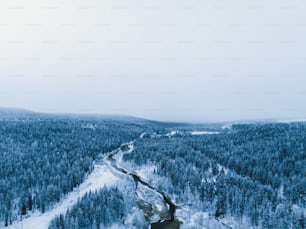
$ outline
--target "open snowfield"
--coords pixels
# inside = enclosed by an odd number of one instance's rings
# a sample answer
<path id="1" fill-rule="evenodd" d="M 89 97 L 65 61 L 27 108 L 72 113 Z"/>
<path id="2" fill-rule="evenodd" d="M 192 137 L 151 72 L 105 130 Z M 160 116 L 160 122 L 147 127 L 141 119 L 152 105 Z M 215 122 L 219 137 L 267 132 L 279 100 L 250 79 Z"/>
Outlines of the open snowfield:
<path id="1" fill-rule="evenodd" d="M 92 192 L 104 187 L 105 186 L 110 186 L 115 184 L 119 179 L 112 173 L 107 165 L 103 165 L 95 164 L 93 172 L 91 173 L 79 187 L 74 189 L 74 191 L 68 194 L 61 202 L 57 204 L 49 211 L 43 214 L 41 213 L 34 213 L 28 217 L 19 222 L 16 222 L 8 227 L 5 228 L 10 229 L 47 229 L 50 222 L 55 216 L 64 213 L 78 201 L 78 199 L 85 195 L 88 192 L 92 191 Z"/>
<path id="2" fill-rule="evenodd" d="M 220 134 L 220 132 L 212 131 L 191 131 L 191 133 L 190 131 L 191 135 L 207 135 Z"/>

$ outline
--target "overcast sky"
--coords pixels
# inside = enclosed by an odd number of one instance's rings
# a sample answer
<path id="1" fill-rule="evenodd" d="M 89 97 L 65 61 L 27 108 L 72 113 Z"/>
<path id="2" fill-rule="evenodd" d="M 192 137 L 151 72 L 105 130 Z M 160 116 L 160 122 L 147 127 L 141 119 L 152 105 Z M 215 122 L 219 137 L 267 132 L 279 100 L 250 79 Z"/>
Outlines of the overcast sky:
<path id="1" fill-rule="evenodd" d="M 259 0 L 255 1 L 237 0 L 184 0 L 122 0 L 49 0 L 0 0 L 0 106 L 25 108 L 37 111 L 50 112 L 125 114 L 160 120 L 191 121 L 212 121 L 271 118 L 306 118 L 306 2 L 302 0 Z"/>

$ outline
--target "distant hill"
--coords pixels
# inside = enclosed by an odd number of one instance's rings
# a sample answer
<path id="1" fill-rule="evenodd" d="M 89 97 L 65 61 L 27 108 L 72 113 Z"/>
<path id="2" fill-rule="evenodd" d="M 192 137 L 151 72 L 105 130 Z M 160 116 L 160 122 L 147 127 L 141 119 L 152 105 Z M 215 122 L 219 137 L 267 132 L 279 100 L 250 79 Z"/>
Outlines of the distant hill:
<path id="1" fill-rule="evenodd" d="M 29 110 L 17 108 L 10 108 L 0 107 L 0 120 L 3 121 L 7 120 L 8 121 L 18 121 L 27 120 L 31 118 L 33 118 L 38 114 Z"/>
<path id="2" fill-rule="evenodd" d="M 20 108 L 12 108 L 0 107 L 0 114 L 5 114 L 20 113 L 33 113 L 32 111 Z"/>
<path id="3" fill-rule="evenodd" d="M 141 118 L 125 115 L 117 115 L 113 114 L 109 115 L 97 114 L 85 114 L 63 113 L 47 113 L 37 112 L 29 110 L 16 108 L 10 108 L 0 107 L 0 121 L 34 121 L 50 119 L 55 119 L 53 120 L 62 119 L 66 119 L 85 120 L 87 121 L 92 120 L 99 121 L 97 120 L 112 121 L 116 121 L 132 123 L 138 124 L 159 123 L 159 122 L 152 121 Z"/>

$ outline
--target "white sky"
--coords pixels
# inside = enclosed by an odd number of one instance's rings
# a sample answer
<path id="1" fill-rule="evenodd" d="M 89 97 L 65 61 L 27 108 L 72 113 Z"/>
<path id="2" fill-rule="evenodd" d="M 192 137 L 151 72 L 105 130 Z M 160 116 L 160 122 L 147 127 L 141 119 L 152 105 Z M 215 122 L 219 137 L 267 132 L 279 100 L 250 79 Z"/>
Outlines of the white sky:
<path id="1" fill-rule="evenodd" d="M 0 106 L 25 108 L 37 111 L 56 112 L 119 114 L 126 114 L 153 119 L 183 121 L 210 121 L 273 118 L 306 118 L 306 2 L 302 0 L 259 0 L 255 1 L 237 0 L 184 0 L 108 0 L 29 0 L 25 1 L 1 0 L 0 5 Z"/>

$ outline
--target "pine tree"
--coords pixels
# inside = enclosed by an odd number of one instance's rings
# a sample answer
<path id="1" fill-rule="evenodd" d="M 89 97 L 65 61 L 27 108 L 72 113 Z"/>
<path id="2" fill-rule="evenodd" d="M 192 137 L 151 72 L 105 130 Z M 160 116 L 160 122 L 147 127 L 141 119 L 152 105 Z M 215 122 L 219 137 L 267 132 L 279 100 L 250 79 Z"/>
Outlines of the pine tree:
<path id="1" fill-rule="evenodd" d="M 31 211 L 33 207 L 33 202 L 32 195 L 30 192 L 28 195 L 28 209 Z"/>
<path id="2" fill-rule="evenodd" d="M 21 211 L 21 215 L 26 215 L 27 213 L 26 205 L 23 201 L 22 204 Z"/>
<path id="3" fill-rule="evenodd" d="M 216 189 L 217 197 L 216 207 L 215 216 L 217 218 L 226 214 L 226 192 L 224 172 L 222 168 L 222 170 L 220 174 L 217 179 L 217 185 Z"/>

